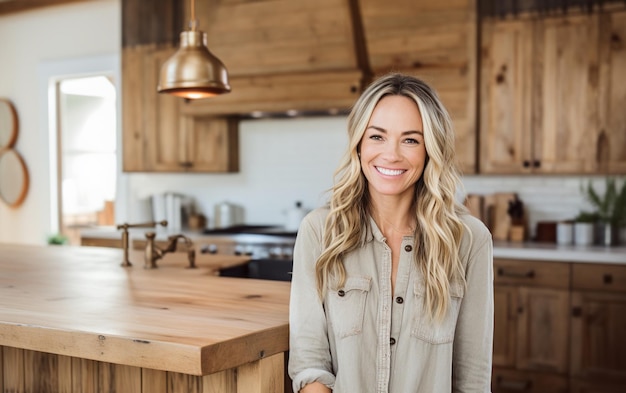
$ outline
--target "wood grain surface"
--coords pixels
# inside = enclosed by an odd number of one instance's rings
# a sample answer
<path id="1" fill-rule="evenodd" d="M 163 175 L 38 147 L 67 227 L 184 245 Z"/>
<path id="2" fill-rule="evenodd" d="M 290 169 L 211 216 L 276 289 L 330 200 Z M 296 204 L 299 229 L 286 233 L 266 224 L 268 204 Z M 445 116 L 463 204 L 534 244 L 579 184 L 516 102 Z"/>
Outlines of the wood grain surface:
<path id="1" fill-rule="evenodd" d="M 288 350 L 288 304 L 290 283 L 283 282 L 217 277 L 215 267 L 242 263 L 240 259 L 203 255 L 198 257 L 198 269 L 186 269 L 185 253 L 167 254 L 156 269 L 144 269 L 141 252 L 131 251 L 130 258 L 136 264 L 129 268 L 121 267 L 122 250 L 94 247 L 0 245 L 0 346 L 5 346 L 118 364 L 195 375 L 207 375 L 271 356 Z M 4 376 L 5 387 L 19 370 L 11 368 Z"/>

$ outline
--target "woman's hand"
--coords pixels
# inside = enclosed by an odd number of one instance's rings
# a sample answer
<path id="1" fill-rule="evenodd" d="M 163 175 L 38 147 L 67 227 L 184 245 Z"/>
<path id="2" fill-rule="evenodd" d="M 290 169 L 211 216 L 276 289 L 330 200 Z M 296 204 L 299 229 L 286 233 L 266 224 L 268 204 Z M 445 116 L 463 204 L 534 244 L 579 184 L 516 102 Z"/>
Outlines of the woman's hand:
<path id="1" fill-rule="evenodd" d="M 331 389 L 330 389 L 324 385 L 318 382 L 312 382 L 314 383 L 308 384 L 302 389 L 301 389 L 299 393 L 332 393 Z"/>

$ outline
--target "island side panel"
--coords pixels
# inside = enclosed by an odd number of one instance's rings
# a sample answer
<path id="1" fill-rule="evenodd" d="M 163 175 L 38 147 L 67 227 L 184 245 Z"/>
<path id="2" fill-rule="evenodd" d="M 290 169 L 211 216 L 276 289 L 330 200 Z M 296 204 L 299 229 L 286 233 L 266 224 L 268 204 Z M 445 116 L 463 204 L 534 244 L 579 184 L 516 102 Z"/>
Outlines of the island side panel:
<path id="1" fill-rule="evenodd" d="M 113 392 L 136 393 L 246 393 L 291 392 L 290 387 L 285 386 L 285 353 L 280 353 L 227 370 L 204 376 L 200 376 L 128 366 L 4 346 L 0 346 L 0 392 L 21 393 L 31 392 L 44 393 L 104 393 Z"/>
<path id="2" fill-rule="evenodd" d="M 2 367 L 3 376 L 0 380 L 3 380 L 3 392 L 21 393 L 25 393 L 25 380 L 24 373 L 25 375 L 23 354 L 24 355 L 22 350 L 16 348 L 6 347 L 2 347 L 3 363 L 3 369 Z"/>

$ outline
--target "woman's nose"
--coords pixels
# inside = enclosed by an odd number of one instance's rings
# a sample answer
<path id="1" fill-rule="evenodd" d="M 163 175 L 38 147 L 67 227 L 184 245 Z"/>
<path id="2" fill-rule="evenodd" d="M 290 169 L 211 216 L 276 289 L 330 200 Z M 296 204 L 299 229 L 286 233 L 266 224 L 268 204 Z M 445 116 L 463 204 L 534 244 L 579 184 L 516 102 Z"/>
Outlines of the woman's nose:
<path id="1" fill-rule="evenodd" d="M 401 156 L 399 144 L 391 142 L 385 145 L 384 152 L 384 158 L 390 161 L 395 161 L 399 160 Z"/>

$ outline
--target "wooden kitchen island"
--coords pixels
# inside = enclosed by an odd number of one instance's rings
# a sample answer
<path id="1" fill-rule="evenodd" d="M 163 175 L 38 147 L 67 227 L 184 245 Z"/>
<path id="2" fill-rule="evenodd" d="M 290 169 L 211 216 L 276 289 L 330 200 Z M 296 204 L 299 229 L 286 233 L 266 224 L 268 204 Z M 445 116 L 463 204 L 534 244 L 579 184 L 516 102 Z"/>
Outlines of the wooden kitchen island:
<path id="1" fill-rule="evenodd" d="M 96 247 L 0 245 L 0 392 L 36 392 L 87 393 L 91 392 L 156 393 L 248 393 L 289 392 L 291 388 L 285 374 L 286 354 L 288 350 L 288 304 L 290 283 L 216 276 L 216 266 L 224 267 L 224 261 L 197 258 L 197 269 L 186 268 L 185 253 L 166 254 L 156 269 L 144 269 L 141 252 L 131 252 L 132 267 L 121 267 L 122 250 Z M 225 264 L 237 264 L 234 259 Z"/>

